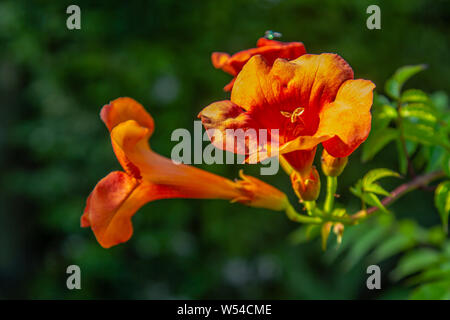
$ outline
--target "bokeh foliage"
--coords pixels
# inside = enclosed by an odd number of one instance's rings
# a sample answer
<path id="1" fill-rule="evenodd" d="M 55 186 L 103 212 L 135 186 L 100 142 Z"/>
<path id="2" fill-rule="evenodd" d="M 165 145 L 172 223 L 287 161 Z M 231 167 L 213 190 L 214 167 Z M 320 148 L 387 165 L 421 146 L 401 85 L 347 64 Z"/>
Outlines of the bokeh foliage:
<path id="1" fill-rule="evenodd" d="M 126 244 L 105 251 L 99 246 L 90 230 L 79 228 L 79 221 L 86 197 L 100 178 L 119 167 L 111 148 L 107 132 L 98 116 L 101 106 L 120 96 L 130 96 L 142 103 L 155 118 L 156 129 L 151 141 L 153 149 L 169 157 L 173 144 L 170 140 L 171 131 L 181 127 L 192 129 L 197 113 L 210 102 L 227 98 L 221 87 L 229 81 L 229 76 L 212 68 L 209 58 L 212 51 L 235 51 L 254 46 L 256 39 L 269 29 L 282 32 L 284 41 L 303 41 L 309 53 L 335 52 L 344 57 L 354 69 L 356 77 L 374 80 L 381 94 L 386 79 L 401 65 L 426 63 L 429 68 L 410 80 L 403 89 L 418 88 L 428 93 L 450 91 L 450 4 L 446 0 L 346 1 L 267 1 L 106 1 L 102 4 L 77 0 L 82 12 L 82 30 L 67 31 L 65 10 L 72 1 L 7 1 L 0 2 L 0 88 L 3 112 L 0 118 L 1 191 L 0 198 L 0 298 L 285 298 L 294 299 L 407 298 L 414 288 L 388 275 L 399 266 L 397 254 L 381 262 L 383 285 L 381 291 L 369 292 L 365 287 L 367 260 L 361 250 L 383 242 L 384 222 L 374 223 L 371 238 L 362 244 L 355 235 L 352 243 L 361 243 L 349 256 L 343 257 L 331 248 L 323 255 L 318 240 L 295 246 L 289 240 L 298 227 L 282 215 L 219 201 L 163 200 L 146 205 L 134 218 L 135 236 Z M 348 190 L 368 170 L 383 167 L 398 171 L 396 145 L 389 145 L 369 162 L 360 162 L 361 150 L 352 155 L 339 185 L 340 201 L 356 211 L 359 203 Z M 420 192 L 408 195 L 391 207 L 399 221 L 388 222 L 391 229 L 404 221 L 416 221 L 421 229 L 440 225 L 440 218 L 433 204 L 433 193 Z M 82 291 L 70 291 L 65 288 L 66 266 L 78 264 L 82 271 Z M 379 4 L 382 12 L 382 30 L 366 29 L 366 7 L 371 4 Z M 286 176 L 281 171 L 278 176 L 264 178 L 293 196 Z M 229 177 L 236 177 L 240 166 L 208 166 L 207 169 Z M 398 182 L 392 179 L 383 184 L 388 191 Z M 258 173 L 257 168 L 245 168 L 247 173 Z M 352 241 L 344 239 L 343 247 Z"/>

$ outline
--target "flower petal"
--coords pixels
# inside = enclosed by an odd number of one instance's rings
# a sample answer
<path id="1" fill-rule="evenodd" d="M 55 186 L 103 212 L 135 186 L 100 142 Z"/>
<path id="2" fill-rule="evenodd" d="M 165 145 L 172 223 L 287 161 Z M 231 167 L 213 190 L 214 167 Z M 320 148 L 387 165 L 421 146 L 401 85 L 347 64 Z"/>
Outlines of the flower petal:
<path id="1" fill-rule="evenodd" d="M 176 190 L 167 186 L 154 184 L 142 183 L 125 173 L 120 171 L 115 171 L 99 181 L 87 200 L 87 204 L 82 217 L 81 222 L 82 227 L 86 227 L 90 226 L 101 246 L 107 248 L 129 240 L 133 233 L 133 229 L 131 219 L 138 209 L 148 202 L 159 199 L 168 198 L 178 198 L 184 196 Z"/>
<path id="2" fill-rule="evenodd" d="M 82 227 L 91 227 L 98 241 L 103 247 L 108 248 L 118 243 L 126 241 L 131 237 L 132 233 L 131 217 L 139 207 L 137 201 L 127 201 L 139 184 L 137 180 L 123 172 L 115 171 L 99 181 L 89 197 L 82 218 Z M 129 205 L 134 204 L 134 208 Z"/>
<path id="3" fill-rule="evenodd" d="M 318 136 L 314 135 L 316 136 L 300 136 L 284 144 L 280 147 L 279 152 L 281 154 L 286 154 L 292 152 L 294 152 L 300 150 L 309 150 L 316 147 L 318 144 L 331 138 L 331 136 Z"/>
<path id="4" fill-rule="evenodd" d="M 231 98 L 232 102 L 251 113 L 253 119 L 259 123 L 262 127 L 282 129 L 280 135 L 286 137 L 284 143 L 298 136 L 312 136 L 317 129 L 319 121 L 318 114 L 322 106 L 334 100 L 341 84 L 345 81 L 353 78 L 353 72 L 350 66 L 340 57 L 334 54 L 326 54 L 316 55 L 306 54 L 293 61 L 287 61 L 283 59 L 277 59 L 271 67 L 262 56 L 253 56 L 238 75 L 233 88 Z M 303 110 L 301 116 L 294 121 L 285 114 L 291 114 L 300 108 Z"/>
<path id="5" fill-rule="evenodd" d="M 257 47 L 273 46 L 284 45 L 282 44 L 287 44 L 289 43 L 284 43 L 280 41 L 268 39 L 264 37 L 262 37 L 258 39 L 257 43 Z M 295 43 L 300 43 L 298 42 L 292 42 Z"/>
<path id="6" fill-rule="evenodd" d="M 129 120 L 133 120 L 137 121 L 140 125 L 149 129 L 151 135 L 154 129 L 154 120 L 141 104 L 131 98 L 126 97 L 122 97 L 114 100 L 107 105 L 103 107 L 100 114 L 101 118 L 107 127 L 110 132 L 116 125 Z"/>
<path id="7" fill-rule="evenodd" d="M 373 100 L 373 90 L 375 86 L 371 81 L 359 79 L 357 80 L 348 80 L 342 85 L 337 94 L 335 101 L 325 106 L 320 113 L 320 124 L 317 132 L 315 136 L 319 137 L 328 136 L 334 136 L 334 137 L 322 143 L 327 152 L 334 157 L 346 157 L 352 153 L 361 143 L 365 141 L 369 134 L 371 126 L 371 115 L 370 110 Z"/>
<path id="8" fill-rule="evenodd" d="M 201 120 L 208 134 L 211 141 L 217 148 L 239 154 L 248 154 L 252 150 L 257 150 L 257 131 L 259 128 L 248 113 L 237 105 L 227 100 L 211 103 L 201 111 L 198 116 Z M 249 141 L 249 139 L 238 139 L 238 135 L 234 134 L 237 130 L 243 130 L 243 133 L 248 132 L 249 129 L 254 129 L 254 137 L 253 141 Z M 253 143 L 253 145 L 248 144 Z"/>
<path id="9" fill-rule="evenodd" d="M 147 129 L 148 136 L 150 137 L 154 129 L 154 122 L 152 117 L 146 111 L 143 106 L 133 99 L 127 97 L 124 97 L 116 99 L 103 107 L 100 114 L 101 118 L 111 133 L 114 127 L 123 122 L 130 120 L 134 120 Z M 126 157 L 121 148 L 117 146 L 115 142 L 112 140 L 113 149 L 119 162 L 125 171 L 136 179 L 140 179 L 141 175 L 139 169 Z"/>
<path id="10" fill-rule="evenodd" d="M 299 173 L 303 175 L 310 172 L 314 159 L 316 151 L 316 145 L 310 149 L 306 150 L 299 150 L 284 154 L 283 155 L 290 165 Z"/>
<path id="11" fill-rule="evenodd" d="M 291 60 L 296 58 L 306 53 L 306 50 L 302 42 L 282 42 L 273 40 L 269 40 L 264 38 L 260 38 L 257 43 L 257 48 L 250 49 L 241 51 L 231 56 L 229 54 L 221 52 L 214 52 L 211 57 L 212 62 L 215 68 L 221 69 L 233 76 L 237 76 L 249 59 L 256 55 L 260 55 L 264 57 L 268 64 L 272 65 L 277 58 L 281 58 Z M 225 91 L 230 91 L 233 85 L 233 81 L 224 88 Z"/>
<path id="12" fill-rule="evenodd" d="M 226 72 L 231 74 L 235 76 L 236 72 L 232 67 L 231 69 L 228 63 L 231 56 L 227 53 L 221 52 L 213 52 L 211 56 L 211 61 L 213 65 L 216 69 L 222 69 Z"/>
<path id="13" fill-rule="evenodd" d="M 353 78 L 353 71 L 346 61 L 336 54 L 325 53 L 320 55 L 306 54 L 290 62 L 283 59 L 277 59 L 272 66 L 261 56 L 255 56 L 246 64 L 237 78 L 232 95 L 231 100 L 238 105 L 247 110 L 260 107 L 264 107 L 268 104 L 277 104 L 281 107 L 304 107 L 320 105 L 333 101 L 341 84 L 345 81 Z M 289 105 L 282 106 L 283 101 Z"/>

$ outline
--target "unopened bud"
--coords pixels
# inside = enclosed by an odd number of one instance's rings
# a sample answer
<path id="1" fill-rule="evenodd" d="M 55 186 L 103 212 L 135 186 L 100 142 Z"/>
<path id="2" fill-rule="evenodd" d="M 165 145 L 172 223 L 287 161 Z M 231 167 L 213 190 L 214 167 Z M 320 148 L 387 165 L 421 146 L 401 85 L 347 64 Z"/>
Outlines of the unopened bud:
<path id="1" fill-rule="evenodd" d="M 246 205 L 254 207 L 265 208 L 277 211 L 285 210 L 289 202 L 287 196 L 282 192 L 276 188 L 252 176 L 244 175 L 242 169 L 239 173 L 241 180 L 236 181 L 236 186 L 242 195 L 232 200 L 232 202 L 239 202 Z"/>
<path id="2" fill-rule="evenodd" d="M 337 238 L 337 243 L 340 244 L 342 243 L 342 238 L 344 230 L 344 225 L 341 223 L 339 222 L 335 224 L 333 228 L 333 232 L 334 232 Z"/>
<path id="3" fill-rule="evenodd" d="M 298 172 L 294 170 L 290 175 L 292 186 L 297 196 L 303 201 L 313 201 L 317 199 L 319 195 L 320 191 L 320 177 L 318 172 L 314 166 L 313 166 L 308 174 L 302 175 Z"/>
<path id="4" fill-rule="evenodd" d="M 338 158 L 331 156 L 324 148 L 321 159 L 321 164 L 323 173 L 327 176 L 335 177 L 340 175 L 343 171 L 348 161 L 348 157 L 342 157 Z"/>

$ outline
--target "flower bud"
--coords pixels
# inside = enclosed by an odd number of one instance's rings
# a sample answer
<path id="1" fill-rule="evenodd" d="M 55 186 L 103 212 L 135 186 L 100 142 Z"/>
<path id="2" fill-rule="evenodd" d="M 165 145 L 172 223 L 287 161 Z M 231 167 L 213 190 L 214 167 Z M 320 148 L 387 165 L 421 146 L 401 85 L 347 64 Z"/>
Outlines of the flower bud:
<path id="1" fill-rule="evenodd" d="M 289 203 L 286 194 L 285 194 L 276 188 L 254 177 L 246 175 L 240 169 L 239 175 L 242 180 L 235 181 L 237 188 L 242 195 L 232 200 L 232 202 L 238 202 L 249 206 L 269 209 L 271 210 L 280 211 L 285 210 Z"/>
<path id="2" fill-rule="evenodd" d="M 337 238 L 337 243 L 340 244 L 342 243 L 342 239 L 344 230 L 344 225 L 341 223 L 339 222 L 334 224 L 333 231 L 335 234 Z"/>
<path id="3" fill-rule="evenodd" d="M 293 189 L 300 200 L 305 201 L 313 201 L 317 199 L 319 195 L 320 191 L 320 177 L 318 172 L 314 166 L 310 170 L 306 175 L 302 175 L 298 172 L 294 170 L 290 176 Z"/>
<path id="4" fill-rule="evenodd" d="M 323 173 L 327 176 L 335 177 L 340 175 L 344 169 L 347 164 L 348 160 L 348 157 L 342 157 L 338 158 L 331 156 L 324 148 L 321 159 L 321 164 Z"/>

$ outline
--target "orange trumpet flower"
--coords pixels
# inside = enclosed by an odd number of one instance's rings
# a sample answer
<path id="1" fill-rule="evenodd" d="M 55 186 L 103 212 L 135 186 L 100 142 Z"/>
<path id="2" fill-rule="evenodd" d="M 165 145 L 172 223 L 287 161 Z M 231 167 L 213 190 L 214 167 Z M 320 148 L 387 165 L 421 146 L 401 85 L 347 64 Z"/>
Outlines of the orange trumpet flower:
<path id="1" fill-rule="evenodd" d="M 269 65 L 272 65 L 277 58 L 283 58 L 289 60 L 297 58 L 306 53 L 306 50 L 302 42 L 282 42 L 274 40 L 270 40 L 265 38 L 260 38 L 257 42 L 257 48 L 253 48 L 241 51 L 236 53 L 231 56 L 227 53 L 219 52 L 214 52 L 211 57 L 212 62 L 214 67 L 222 70 L 230 74 L 234 77 L 231 82 L 224 87 L 224 91 L 230 91 L 232 88 L 236 78 L 240 71 L 250 58 L 256 55 L 260 55 L 264 57 Z"/>
<path id="2" fill-rule="evenodd" d="M 261 55 L 254 55 L 238 74 L 231 93 L 231 99 L 213 103 L 202 110 L 199 115 L 205 128 L 219 130 L 224 139 L 212 139 L 215 146 L 236 153 L 241 150 L 249 150 L 241 145 L 227 145 L 229 130 L 267 129 L 269 135 L 272 129 L 278 129 L 279 133 L 275 140 L 279 146 L 278 151 L 298 173 L 305 177 L 311 174 L 311 168 L 317 146 L 320 142 L 332 157 L 347 157 L 368 137 L 371 126 L 371 116 L 370 109 L 372 104 L 374 84 L 370 81 L 361 79 L 353 80 L 353 69 L 339 55 L 326 53 L 318 55 L 306 54 L 294 60 L 277 59 L 273 64 Z M 268 142 L 262 149 L 270 150 L 272 145 Z M 258 155 L 248 153 L 248 157 L 258 159 Z"/>
<path id="3" fill-rule="evenodd" d="M 224 199 L 245 204 L 250 206 L 266 208 L 273 210 L 284 210 L 288 204 L 287 196 L 277 189 L 255 178 L 240 173 L 242 180 L 236 182 L 188 165 L 177 164 L 151 150 L 147 141 L 153 133 L 154 123 L 152 118 L 139 103 L 130 98 L 119 98 L 104 106 L 101 111 L 101 118 L 109 130 L 113 148 L 117 158 L 124 170 L 112 172 L 104 178 L 100 180 L 88 198 L 84 212 L 81 218 L 81 226 L 86 228 L 90 226 L 101 246 L 108 248 L 128 240 L 133 232 L 131 218 L 139 208 L 148 202 L 159 199 L 172 198 L 199 198 Z"/>

